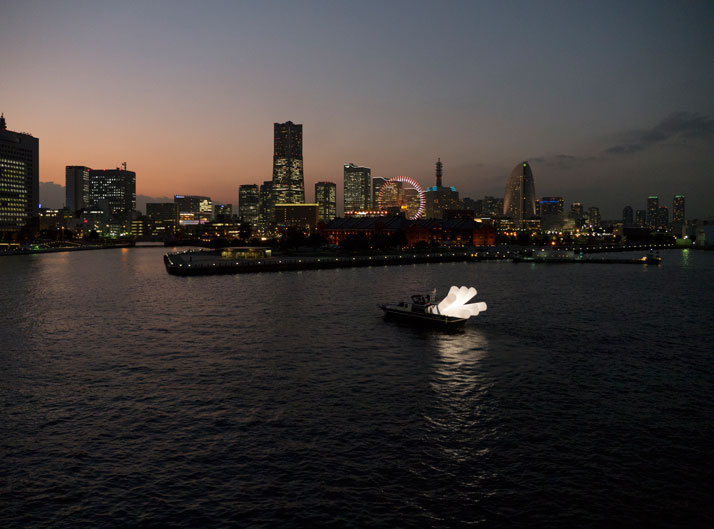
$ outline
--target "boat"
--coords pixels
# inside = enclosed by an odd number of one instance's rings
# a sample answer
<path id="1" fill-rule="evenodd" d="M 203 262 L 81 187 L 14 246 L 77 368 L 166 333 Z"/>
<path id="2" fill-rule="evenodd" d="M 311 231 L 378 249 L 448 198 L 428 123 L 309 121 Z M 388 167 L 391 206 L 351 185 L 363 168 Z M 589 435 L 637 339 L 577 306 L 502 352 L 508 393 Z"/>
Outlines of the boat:
<path id="1" fill-rule="evenodd" d="M 446 297 L 438 303 L 432 303 L 432 295 L 415 294 L 411 296 L 411 302 L 401 302 L 393 304 L 382 304 L 378 305 L 384 312 L 384 317 L 416 324 L 437 326 L 451 328 L 463 326 L 470 318 L 486 310 L 486 303 L 482 302 L 467 304 L 477 293 L 475 288 L 452 286 Z"/>

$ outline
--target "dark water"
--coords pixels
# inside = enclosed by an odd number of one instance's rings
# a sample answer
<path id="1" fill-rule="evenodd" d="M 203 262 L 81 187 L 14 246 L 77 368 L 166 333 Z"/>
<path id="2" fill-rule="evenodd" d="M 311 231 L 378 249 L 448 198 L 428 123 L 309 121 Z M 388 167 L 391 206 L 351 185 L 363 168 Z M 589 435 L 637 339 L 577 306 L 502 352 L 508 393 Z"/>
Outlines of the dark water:
<path id="1" fill-rule="evenodd" d="M 235 276 L 176 278 L 164 272 L 161 249 L 133 249 L 0 258 L 0 527 L 524 527 L 712 527 L 714 523 L 714 352 L 714 253 L 666 251 L 661 267 L 618 265 L 441 264 Z M 452 284 L 475 286 L 490 308 L 458 334 L 445 334 L 384 323 L 375 304 L 437 287 L 442 296 Z"/>

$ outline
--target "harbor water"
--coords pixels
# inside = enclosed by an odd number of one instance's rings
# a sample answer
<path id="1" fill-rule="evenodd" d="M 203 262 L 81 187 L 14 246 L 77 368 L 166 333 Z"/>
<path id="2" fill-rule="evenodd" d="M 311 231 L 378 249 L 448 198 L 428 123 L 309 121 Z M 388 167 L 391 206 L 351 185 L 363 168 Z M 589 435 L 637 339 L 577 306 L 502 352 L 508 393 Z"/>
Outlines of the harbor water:
<path id="1" fill-rule="evenodd" d="M 449 263 L 179 278 L 166 273 L 160 247 L 1 257 L 0 272 L 0 528 L 153 527 L 184 528 L 209 527 L 713 527 L 714 464 L 714 252 L 665 250 L 662 265 L 558 265 L 501 262 Z M 415 292 L 445 295 L 451 285 L 474 286 L 489 308 L 456 334 L 384 322 L 377 304 L 405 300 Z"/>

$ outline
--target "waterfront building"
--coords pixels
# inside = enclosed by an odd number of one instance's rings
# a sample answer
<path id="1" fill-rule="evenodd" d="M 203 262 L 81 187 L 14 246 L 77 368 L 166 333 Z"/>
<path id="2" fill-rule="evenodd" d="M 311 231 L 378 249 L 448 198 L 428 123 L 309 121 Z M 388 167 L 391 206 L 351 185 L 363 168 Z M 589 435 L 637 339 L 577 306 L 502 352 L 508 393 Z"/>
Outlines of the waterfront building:
<path id="1" fill-rule="evenodd" d="M 503 214 L 513 219 L 521 226 L 524 220 L 530 219 L 536 215 L 534 180 L 531 168 L 527 162 L 523 162 L 514 167 L 507 181 L 504 198 L 504 205 Z"/>
<path id="2" fill-rule="evenodd" d="M 445 210 L 452 210 L 461 209 L 458 192 L 452 187 L 443 187 L 443 164 L 438 157 L 435 167 L 436 185 L 428 188 L 425 192 L 425 218 L 445 218 L 444 213 Z"/>
<path id="3" fill-rule="evenodd" d="M 258 185 L 254 184 L 239 185 L 239 216 L 243 222 L 249 223 L 253 229 L 257 229 L 260 223 L 260 189 Z"/>
<path id="4" fill-rule="evenodd" d="M 625 226 L 632 226 L 634 223 L 633 209 L 632 207 L 628 205 L 623 210 L 622 218 L 624 227 Z"/>
<path id="5" fill-rule="evenodd" d="M 485 196 L 483 200 L 482 211 L 482 215 L 488 217 L 496 217 L 502 215 L 504 210 L 504 199 L 491 196 Z"/>
<path id="6" fill-rule="evenodd" d="M 212 213 L 212 201 L 210 197 L 194 195 L 174 195 L 174 202 L 177 204 L 179 213 L 201 214 L 200 213 L 211 215 Z"/>
<path id="7" fill-rule="evenodd" d="M 216 219 L 227 220 L 231 218 L 232 214 L 232 204 L 213 204 L 213 218 Z"/>
<path id="8" fill-rule="evenodd" d="M 655 228 L 664 230 L 668 228 L 669 222 L 669 212 L 667 206 L 661 206 L 663 207 L 658 207 L 657 212 L 656 223 Z"/>
<path id="9" fill-rule="evenodd" d="M 538 202 L 538 214 L 541 218 L 542 225 L 544 229 L 551 230 L 559 229 L 562 227 L 564 219 L 564 202 L 563 197 L 542 197 Z"/>
<path id="10" fill-rule="evenodd" d="M 373 210 L 377 210 L 379 205 L 379 192 L 382 186 L 386 183 L 388 179 L 381 177 L 372 177 L 372 202 L 371 206 Z"/>
<path id="11" fill-rule="evenodd" d="M 315 185 L 315 201 L 318 205 L 318 221 L 328 222 L 332 220 L 336 217 L 336 183 L 332 182 L 317 182 Z"/>
<path id="12" fill-rule="evenodd" d="M 371 183 L 371 169 L 367 167 L 362 167 L 349 163 L 344 166 L 344 180 L 343 197 L 344 211 L 369 210 L 372 206 Z"/>
<path id="13" fill-rule="evenodd" d="M 259 196 L 259 228 L 264 231 L 267 230 L 274 217 L 272 194 L 272 180 L 265 181 L 260 185 Z"/>
<path id="14" fill-rule="evenodd" d="M 109 169 L 90 169 L 89 176 L 90 181 L 89 192 L 90 207 L 103 209 L 110 218 L 119 223 L 126 224 L 130 222 L 132 212 L 136 210 L 136 172 L 126 170 L 126 163 L 123 168 Z"/>
<path id="15" fill-rule="evenodd" d="M 647 198 L 647 223 L 648 227 L 652 228 L 656 228 L 658 223 L 658 208 L 659 210 L 658 196 L 652 195 Z"/>
<path id="16" fill-rule="evenodd" d="M 147 203 L 146 208 L 148 223 L 148 228 L 153 235 L 171 234 L 175 231 L 178 225 L 178 204 L 174 202 L 168 202 L 166 203 Z"/>
<path id="17" fill-rule="evenodd" d="M 645 227 L 646 225 L 647 211 L 645 210 L 636 210 L 635 213 L 635 225 L 641 227 Z"/>
<path id="18" fill-rule="evenodd" d="M 292 227 L 311 233 L 316 230 L 318 222 L 318 211 L 319 205 L 315 203 L 291 204 L 285 204 L 275 203 L 275 223 L 279 229 L 283 228 Z"/>
<path id="19" fill-rule="evenodd" d="M 8 131 L 4 114 L 0 114 L 0 234 L 17 232 L 24 227 L 36 227 L 39 205 L 39 140 L 31 135 L 26 133 Z"/>
<path id="20" fill-rule="evenodd" d="M 66 166 L 65 170 L 66 188 L 66 207 L 73 213 L 90 206 L 90 168 L 85 166 Z"/>
<path id="21" fill-rule="evenodd" d="M 273 204 L 287 204 L 292 203 L 299 204 L 305 202 L 304 187 L 303 158 L 303 132 L 302 125 L 288 121 L 284 123 L 274 123 L 274 145 L 272 191 Z"/>
<path id="22" fill-rule="evenodd" d="M 599 227 L 601 223 L 601 218 L 600 213 L 598 207 L 590 207 L 588 213 L 589 222 L 592 227 Z"/>
<path id="23" fill-rule="evenodd" d="M 673 204 L 672 221 L 675 223 L 681 224 L 685 222 L 685 195 L 675 195 L 673 199 Z"/>

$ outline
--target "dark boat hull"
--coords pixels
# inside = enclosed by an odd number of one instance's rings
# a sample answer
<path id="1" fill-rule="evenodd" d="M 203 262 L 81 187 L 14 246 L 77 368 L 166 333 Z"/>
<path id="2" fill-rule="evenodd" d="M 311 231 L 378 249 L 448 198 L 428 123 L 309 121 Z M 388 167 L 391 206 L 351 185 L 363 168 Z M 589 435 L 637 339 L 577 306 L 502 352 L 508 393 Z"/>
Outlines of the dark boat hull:
<path id="1" fill-rule="evenodd" d="M 463 326 L 468 319 L 458 318 L 448 316 L 425 313 L 408 312 L 391 308 L 385 305 L 378 305 L 384 312 L 384 318 L 420 326 L 427 326 L 447 328 L 454 328 Z"/>

